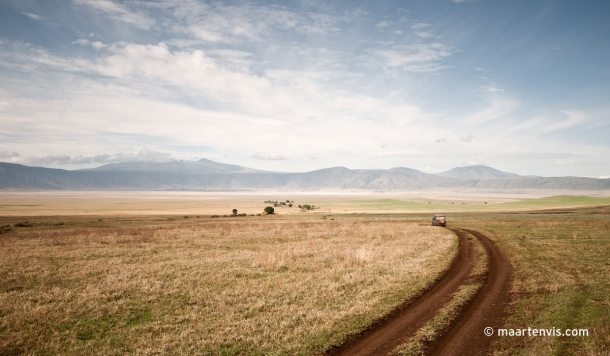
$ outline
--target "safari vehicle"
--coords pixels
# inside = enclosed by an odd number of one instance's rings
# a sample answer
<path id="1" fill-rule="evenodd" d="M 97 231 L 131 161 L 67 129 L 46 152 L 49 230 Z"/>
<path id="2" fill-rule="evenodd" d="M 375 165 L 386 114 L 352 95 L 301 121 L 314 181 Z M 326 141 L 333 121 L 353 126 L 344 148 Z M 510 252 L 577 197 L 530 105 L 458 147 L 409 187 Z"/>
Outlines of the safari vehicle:
<path id="1" fill-rule="evenodd" d="M 444 215 L 442 215 L 436 214 L 432 219 L 432 225 L 435 226 L 446 226 L 446 220 Z"/>

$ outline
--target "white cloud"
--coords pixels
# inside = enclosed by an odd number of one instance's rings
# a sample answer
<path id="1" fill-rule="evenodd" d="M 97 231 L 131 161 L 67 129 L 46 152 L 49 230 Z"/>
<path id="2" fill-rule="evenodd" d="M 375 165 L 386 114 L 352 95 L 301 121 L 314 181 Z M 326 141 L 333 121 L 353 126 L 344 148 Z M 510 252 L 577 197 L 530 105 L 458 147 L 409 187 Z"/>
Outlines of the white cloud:
<path id="1" fill-rule="evenodd" d="M 0 151 L 0 161 L 4 161 L 13 162 L 19 159 L 20 159 L 20 155 L 18 152 Z"/>
<path id="2" fill-rule="evenodd" d="M 80 39 L 73 41 L 72 44 L 85 45 L 89 45 L 91 42 L 89 40 L 85 39 Z"/>
<path id="3" fill-rule="evenodd" d="M 288 159 L 288 158 L 282 155 L 274 153 L 255 153 L 250 157 L 260 160 L 284 160 Z"/>
<path id="4" fill-rule="evenodd" d="M 429 24 L 427 23 L 417 23 L 409 27 L 412 29 L 413 29 L 417 30 L 426 28 L 432 25 Z"/>
<path id="5" fill-rule="evenodd" d="M 441 139 L 437 139 L 436 138 L 435 143 L 446 143 L 450 142 L 445 138 L 442 138 Z"/>
<path id="6" fill-rule="evenodd" d="M 43 19 L 43 17 L 36 14 L 27 12 L 23 12 L 22 14 L 32 19 L 37 20 L 39 21 Z"/>
<path id="7" fill-rule="evenodd" d="M 472 141 L 474 137 L 475 136 L 470 135 L 469 136 L 461 138 L 460 140 L 464 142 L 472 142 Z"/>
<path id="8" fill-rule="evenodd" d="M 504 92 L 505 90 L 501 88 L 498 87 L 497 83 L 493 82 L 488 85 L 478 87 L 485 91 L 492 93 Z"/>
<path id="9" fill-rule="evenodd" d="M 403 31 L 398 30 L 394 32 L 397 34 L 403 34 Z"/>
<path id="10" fill-rule="evenodd" d="M 85 156 L 81 154 L 67 155 L 29 156 L 22 156 L 16 152 L 0 152 L 0 161 L 13 163 L 17 163 L 32 166 L 78 165 L 102 164 L 115 163 L 140 162 L 166 162 L 175 160 L 171 154 L 167 153 L 153 151 L 143 148 L 137 154 L 129 153 L 107 154 L 101 154 L 90 156 Z"/>
<path id="11" fill-rule="evenodd" d="M 499 119 L 507 119 L 508 116 L 518 110 L 521 105 L 520 101 L 504 96 L 498 96 L 494 95 L 489 98 L 486 106 L 468 115 L 461 122 L 464 124 L 471 125 L 474 127 L 496 121 L 500 122 Z M 514 121 L 506 120 L 504 122 L 510 125 L 514 124 Z"/>
<path id="12" fill-rule="evenodd" d="M 394 46 L 390 49 L 386 50 L 377 50 L 373 52 L 376 56 L 381 57 L 386 67 L 390 68 L 401 69 L 405 71 L 416 72 L 433 72 L 448 68 L 440 63 L 441 60 L 452 55 L 452 50 L 447 46 L 437 43 L 431 44 L 417 44 L 402 46 Z"/>
<path id="13" fill-rule="evenodd" d="M 434 35 L 428 32 L 416 32 L 416 36 L 417 35 L 422 38 L 433 38 L 434 36 Z"/>
<path id="14" fill-rule="evenodd" d="M 82 45 L 83 46 L 87 46 L 89 45 L 98 50 L 102 48 L 106 45 L 99 41 L 90 41 L 86 39 L 79 39 L 77 40 L 72 42 L 72 44 Z"/>
<path id="15" fill-rule="evenodd" d="M 144 29 L 148 29 L 155 25 L 155 21 L 149 17 L 141 13 L 130 10 L 127 6 L 110 0 L 71 0 L 74 4 L 81 5 L 100 12 L 107 14 L 112 18 L 135 26 Z"/>
<path id="16" fill-rule="evenodd" d="M 393 21 L 384 20 L 379 22 L 375 25 L 375 28 L 385 28 L 391 26 L 393 23 Z"/>
<path id="17" fill-rule="evenodd" d="M 253 41 L 259 41 L 271 35 L 276 31 L 291 31 L 308 34 L 331 35 L 340 33 L 339 22 L 349 20 L 332 14 L 311 11 L 307 12 L 295 12 L 281 6 L 232 5 L 228 6 L 221 3 L 208 4 L 192 0 L 184 0 L 182 1 L 169 1 L 171 8 L 167 10 L 174 16 L 170 20 L 172 30 L 186 33 L 193 37 L 207 42 L 218 43 L 233 43 L 246 40 Z"/>

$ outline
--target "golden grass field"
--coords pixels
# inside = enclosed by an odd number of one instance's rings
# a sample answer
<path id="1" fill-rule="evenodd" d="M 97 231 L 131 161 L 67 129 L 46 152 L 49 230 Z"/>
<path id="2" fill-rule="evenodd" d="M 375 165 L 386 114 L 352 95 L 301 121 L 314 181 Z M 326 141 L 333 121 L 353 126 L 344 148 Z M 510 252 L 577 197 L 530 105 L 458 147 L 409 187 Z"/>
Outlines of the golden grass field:
<path id="1" fill-rule="evenodd" d="M 142 354 L 203 354 L 208 355 L 251 354 L 314 354 L 342 341 L 346 335 L 360 330 L 435 279 L 448 265 L 457 247 L 456 238 L 448 231 L 406 222 L 300 221 L 275 220 L 270 216 L 227 219 L 156 219 L 129 221 L 112 219 L 78 220 L 48 218 L 33 220 L 0 236 L 0 348 L 4 354 L 86 354 L 109 355 L 129 353 Z"/>
<path id="2" fill-rule="evenodd" d="M 494 240 L 510 259 L 514 267 L 512 316 L 505 322 L 508 328 L 588 328 L 591 336 L 576 338 L 501 338 L 494 346 L 494 355 L 608 355 L 610 348 L 610 206 L 609 198 L 576 196 L 521 200 L 506 196 L 435 199 L 424 197 L 281 195 L 262 194 L 232 195 L 177 193 L 9 193 L 0 193 L 0 355 L 165 354 L 242 355 L 317 354 L 370 324 L 435 279 L 448 265 L 456 249 L 456 237 L 447 230 L 427 226 L 434 212 L 446 212 L 450 226 L 479 230 Z M 275 216 L 258 216 L 209 218 L 213 214 L 229 214 L 234 207 L 241 213 L 255 214 L 261 212 L 266 199 L 292 199 L 297 204 L 317 204 L 321 209 L 307 212 L 280 207 Z M 429 330 L 441 329 L 452 316 L 452 304 L 429 325 Z M 457 307 L 469 290 L 453 298 Z M 417 349 L 416 339 L 402 350 Z M 424 329 L 419 336 L 422 341 L 429 337 Z"/>

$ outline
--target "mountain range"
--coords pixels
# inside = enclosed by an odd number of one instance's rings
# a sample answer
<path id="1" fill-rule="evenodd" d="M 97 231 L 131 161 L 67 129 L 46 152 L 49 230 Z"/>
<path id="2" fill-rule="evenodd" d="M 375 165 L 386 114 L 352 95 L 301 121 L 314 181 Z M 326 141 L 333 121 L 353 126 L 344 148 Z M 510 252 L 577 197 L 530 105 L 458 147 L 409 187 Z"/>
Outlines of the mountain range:
<path id="1" fill-rule="evenodd" d="M 300 173 L 288 173 L 264 171 L 202 159 L 198 161 L 148 162 L 114 163 L 91 169 L 75 170 L 68 170 L 26 166 L 12 163 L 0 163 L 0 189 L 5 190 L 189 190 L 212 191 L 277 190 L 293 190 L 324 191 L 339 190 L 402 191 L 441 188 L 466 188 L 496 190 L 535 189 L 572 190 L 601 190 L 610 189 L 610 179 L 602 179 L 575 177 L 551 177 L 521 176 L 513 173 L 503 172 L 490 167 L 480 165 L 456 168 L 436 174 L 430 174 L 406 167 L 399 167 L 388 169 L 350 169 L 343 167 L 335 167 Z"/>

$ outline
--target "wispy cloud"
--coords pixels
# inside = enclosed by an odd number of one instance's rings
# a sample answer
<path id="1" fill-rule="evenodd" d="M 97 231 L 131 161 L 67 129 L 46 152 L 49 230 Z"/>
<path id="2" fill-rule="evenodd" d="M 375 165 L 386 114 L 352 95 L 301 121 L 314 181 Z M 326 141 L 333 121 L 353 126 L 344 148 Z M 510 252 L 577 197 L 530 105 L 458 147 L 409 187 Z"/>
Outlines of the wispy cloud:
<path id="1" fill-rule="evenodd" d="M 226 5 L 220 2 L 209 4 L 190 0 L 185 1 L 169 1 L 170 6 L 167 11 L 172 14 L 169 20 L 172 31 L 179 31 L 201 40 L 214 43 L 232 43 L 246 40 L 259 41 L 273 34 L 275 30 L 290 31 L 307 34 L 332 35 L 340 33 L 339 23 L 346 20 L 346 18 L 327 13 L 310 11 L 306 12 L 295 12 L 284 7 L 271 5 L 266 6 L 256 5 Z"/>
<path id="2" fill-rule="evenodd" d="M 0 152 L 0 161 L 12 163 L 17 163 L 32 166 L 78 165 L 102 164 L 115 163 L 142 162 L 167 162 L 175 160 L 171 154 L 167 153 L 153 151 L 143 148 L 137 154 L 129 153 L 107 154 L 101 154 L 90 156 L 85 156 L 81 154 L 66 155 L 30 156 L 22 156 L 16 152 Z"/>
<path id="3" fill-rule="evenodd" d="M 272 153 L 255 153 L 250 157 L 260 160 L 284 160 L 288 159 L 288 158 L 280 154 Z"/>
<path id="4" fill-rule="evenodd" d="M 441 64 L 441 60 L 452 55 L 452 50 L 448 46 L 438 43 L 431 44 L 418 44 L 399 46 L 394 46 L 390 49 L 384 50 L 377 50 L 372 53 L 381 58 L 386 67 L 392 69 L 399 69 L 411 72 L 435 72 L 449 67 Z"/>
<path id="5" fill-rule="evenodd" d="M 155 25 L 155 21 L 151 18 L 142 13 L 134 11 L 122 4 L 109 0 L 70 0 L 75 4 L 87 7 L 93 10 L 102 12 L 114 19 L 130 24 L 143 29 L 148 29 Z"/>
<path id="6" fill-rule="evenodd" d="M 22 14 L 30 18 L 35 20 L 40 21 L 44 18 L 43 17 L 36 14 L 27 12 L 23 12 Z"/>
<path id="7" fill-rule="evenodd" d="M 484 86 L 481 86 L 478 88 L 491 93 L 493 93 L 504 92 L 505 90 L 501 88 L 494 82 Z"/>
<path id="8" fill-rule="evenodd" d="M 384 20 L 379 22 L 374 26 L 377 28 L 386 28 L 392 25 L 394 21 Z"/>
<path id="9" fill-rule="evenodd" d="M 80 45 L 84 46 L 88 46 L 89 45 L 94 48 L 98 50 L 104 47 L 106 45 L 99 41 L 90 41 L 86 39 L 79 39 L 71 43 Z"/>
<path id="10" fill-rule="evenodd" d="M 422 38 L 433 38 L 434 36 L 434 35 L 428 32 L 416 32 L 416 35 Z"/>
<path id="11" fill-rule="evenodd" d="M 474 138 L 474 136 L 470 135 L 469 136 L 461 138 L 460 140 L 464 142 L 472 142 L 472 141 Z"/>
<path id="12" fill-rule="evenodd" d="M 429 23 L 417 23 L 410 26 L 411 29 L 418 30 L 426 28 L 432 25 L 428 24 Z"/>

